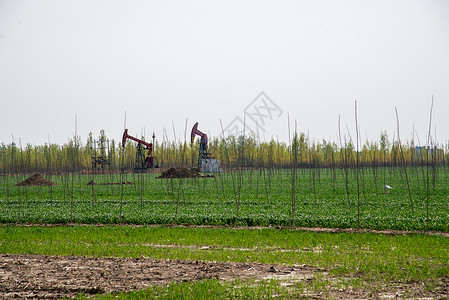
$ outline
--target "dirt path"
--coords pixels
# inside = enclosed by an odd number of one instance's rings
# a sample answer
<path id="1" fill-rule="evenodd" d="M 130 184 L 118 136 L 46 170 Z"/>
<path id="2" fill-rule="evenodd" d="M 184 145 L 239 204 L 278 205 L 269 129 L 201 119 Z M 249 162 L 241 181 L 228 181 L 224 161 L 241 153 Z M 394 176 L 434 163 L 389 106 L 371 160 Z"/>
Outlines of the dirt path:
<path id="1" fill-rule="evenodd" d="M 155 284 L 166 284 L 170 282 L 192 281 L 215 278 L 222 280 L 230 280 L 238 278 L 267 278 L 279 276 L 293 276 L 303 278 L 309 278 L 316 272 L 324 272 L 308 267 L 298 267 L 245 263 L 160 260 L 132 258 L 105 258 L 69 257 L 41 255 L 18 255 L 0 254 L 0 299 L 22 298 L 57 299 L 64 297 L 74 297 L 79 293 L 94 294 L 135 290 L 139 290 Z"/>

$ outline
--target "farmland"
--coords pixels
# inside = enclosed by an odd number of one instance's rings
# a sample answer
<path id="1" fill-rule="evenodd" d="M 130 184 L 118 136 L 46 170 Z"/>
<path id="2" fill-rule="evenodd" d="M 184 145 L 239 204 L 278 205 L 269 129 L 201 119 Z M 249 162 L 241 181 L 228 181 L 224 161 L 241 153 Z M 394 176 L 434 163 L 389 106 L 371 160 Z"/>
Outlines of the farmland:
<path id="1" fill-rule="evenodd" d="M 443 235 L 313 232 L 291 229 L 257 228 L 259 229 L 149 226 L 1 226 L 0 231 L 0 252 L 5 254 L 0 255 L 2 270 L 0 296 L 5 297 L 45 297 L 77 296 L 81 298 L 106 293 L 102 298 L 110 299 L 120 295 L 121 299 L 152 298 L 211 299 L 270 298 L 376 298 L 393 297 L 408 298 L 433 297 L 438 298 L 446 296 L 449 291 L 448 284 L 449 239 Z"/>
<path id="2" fill-rule="evenodd" d="M 0 297 L 37 297 L 58 298 L 62 297 L 135 298 L 233 299 L 248 298 L 396 298 L 447 297 L 449 290 L 449 238 L 449 170 L 444 157 L 442 162 L 433 156 L 418 161 L 409 150 L 406 159 L 402 160 L 398 149 L 371 150 L 357 155 L 350 149 L 333 149 L 327 154 L 316 147 L 305 147 L 296 158 L 278 143 L 251 149 L 248 144 L 243 156 L 230 144 L 215 149 L 225 163 L 223 170 L 212 177 L 194 178 L 158 178 L 160 173 L 172 165 L 192 165 L 195 152 L 190 148 L 167 148 L 162 156 L 164 168 L 144 173 L 132 173 L 132 154 L 127 164 L 122 152 L 108 170 L 87 169 L 86 158 L 79 158 L 83 150 L 48 147 L 40 162 L 39 152 L 8 148 L 0 160 L 4 176 L 0 177 L 0 259 L 2 277 Z M 49 186 L 33 186 L 20 183 L 31 177 Z"/>
<path id="3" fill-rule="evenodd" d="M 449 172 L 447 167 L 437 167 L 435 181 L 428 184 L 419 169 L 408 169 L 408 175 L 413 178 L 407 185 L 401 168 L 380 168 L 376 184 L 371 171 L 366 170 L 360 180 L 358 191 L 353 172 L 346 188 L 344 172 L 337 169 L 302 169 L 296 171 L 294 193 L 292 193 L 292 170 L 248 170 L 217 173 L 213 178 L 158 179 L 156 174 L 139 174 L 67 175 L 51 176 L 51 180 L 59 185 L 48 187 L 19 187 L 13 186 L 25 178 L 3 177 L 0 192 L 0 223 L 32 223 L 63 224 L 68 223 L 91 224 L 167 224 L 310 227 L 388 229 L 397 230 L 416 230 L 449 231 Z M 381 188 L 387 184 L 393 188 L 389 191 Z M 105 184 L 110 182 L 134 184 Z M 95 185 L 86 185 L 94 179 Z"/>

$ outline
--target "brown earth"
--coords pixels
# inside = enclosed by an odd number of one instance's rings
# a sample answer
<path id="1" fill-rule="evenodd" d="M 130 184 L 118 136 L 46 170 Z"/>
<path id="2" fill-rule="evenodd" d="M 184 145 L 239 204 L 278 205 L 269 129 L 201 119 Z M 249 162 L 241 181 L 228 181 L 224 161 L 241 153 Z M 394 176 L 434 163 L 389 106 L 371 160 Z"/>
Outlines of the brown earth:
<path id="1" fill-rule="evenodd" d="M 66 297 L 72 298 L 81 293 L 92 296 L 109 292 L 125 292 L 133 290 L 141 290 L 154 285 L 167 285 L 173 282 L 195 281 L 214 278 L 224 281 L 228 281 L 236 279 L 282 279 L 284 287 L 294 287 L 299 281 L 308 282 L 312 287 L 315 276 L 322 279 L 328 279 L 330 283 L 338 279 L 329 277 L 327 270 L 315 268 L 306 265 L 288 266 L 254 263 L 214 262 L 171 260 L 157 260 L 145 258 L 99 258 L 68 256 L 0 254 L 0 299 L 60 299 Z M 434 290 L 429 290 L 425 288 L 424 282 L 394 283 L 388 286 L 383 284 L 374 289 L 354 288 L 347 286 L 343 288 L 328 286 L 325 291 L 303 291 L 295 289 L 294 295 L 299 298 L 322 299 L 390 299 L 394 298 L 409 299 L 446 299 L 449 292 L 449 277 L 443 277 L 438 283 L 438 287 Z"/>
<path id="2" fill-rule="evenodd" d="M 135 183 L 131 182 L 121 182 L 105 183 L 96 183 L 92 180 L 90 181 L 85 185 L 121 185 L 119 184 L 128 185 L 132 185 Z"/>
<path id="3" fill-rule="evenodd" d="M 213 177 L 213 175 L 209 175 L 203 176 L 199 173 L 196 171 L 186 168 L 176 168 L 172 167 L 166 171 L 161 173 L 161 175 L 155 178 L 196 178 L 209 177 Z"/>
<path id="4" fill-rule="evenodd" d="M 46 255 L 26 255 L 0 254 L 0 299 L 20 298 L 51 299 L 66 297 L 73 297 L 80 293 L 90 294 L 91 295 L 110 292 L 121 292 L 144 289 L 152 285 L 166 285 L 171 282 L 193 281 L 216 278 L 222 280 L 232 280 L 238 278 L 246 279 L 251 278 L 267 278 L 291 275 L 307 278 L 311 277 L 317 269 L 305 266 L 284 266 L 249 263 L 188 261 L 172 260 L 156 260 L 144 258 L 102 258 L 50 256 Z"/>
<path id="5" fill-rule="evenodd" d="M 41 175 L 37 173 L 25 180 L 15 185 L 18 186 L 57 186 L 59 185 L 45 178 Z"/>

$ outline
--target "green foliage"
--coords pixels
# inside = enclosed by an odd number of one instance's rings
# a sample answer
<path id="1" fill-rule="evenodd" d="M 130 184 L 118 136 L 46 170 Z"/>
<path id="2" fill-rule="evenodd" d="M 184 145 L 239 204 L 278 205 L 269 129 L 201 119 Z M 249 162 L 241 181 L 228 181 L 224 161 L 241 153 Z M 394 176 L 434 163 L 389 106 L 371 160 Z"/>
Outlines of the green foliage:
<path id="1" fill-rule="evenodd" d="M 292 201 L 292 179 L 290 170 L 268 169 L 217 173 L 215 178 L 185 179 L 156 179 L 157 174 L 54 175 L 48 178 L 60 185 L 51 187 L 14 187 L 26 177 L 0 177 L 0 223 L 52 223 L 115 224 L 119 223 L 136 224 L 175 224 L 262 226 L 290 226 Z M 414 180 L 410 182 L 414 211 L 411 210 L 407 187 L 402 168 L 378 168 L 374 174 L 368 168 L 361 171 L 363 178 L 360 189 L 360 227 L 373 229 L 424 230 L 449 231 L 448 181 L 449 171 L 446 167 L 435 168 L 435 183 L 430 182 L 429 213 L 427 217 L 427 206 L 425 178 L 420 168 L 409 168 L 408 175 Z M 345 173 L 338 169 L 296 169 L 294 226 L 311 227 L 357 228 L 357 187 L 354 178 L 354 170 L 350 169 L 348 187 L 350 207 L 348 203 L 345 182 Z M 101 183 L 131 181 L 135 185 L 101 185 Z M 239 217 L 236 224 L 236 198 L 240 189 Z M 383 190 L 380 179 L 394 188 L 388 191 Z M 93 179 L 98 185 L 85 185 Z"/>
<path id="2" fill-rule="evenodd" d="M 313 167 L 354 166 L 356 153 L 353 142 L 350 137 L 341 141 L 339 148 L 334 141 L 312 141 L 303 133 L 295 133 L 292 143 L 297 143 L 296 147 L 273 139 L 269 141 L 260 141 L 252 134 L 237 137 L 231 136 L 224 139 L 209 137 L 208 151 L 216 158 L 223 162 L 226 168 L 250 167 L 265 168 L 283 168 L 295 166 L 291 163 L 290 155 L 293 147 L 298 156 L 296 166 L 307 167 Z M 108 139 L 104 130 L 100 130 L 99 138 L 95 141 L 91 132 L 83 145 L 80 136 L 71 138 L 65 145 L 48 144 L 35 146 L 28 144 L 23 147 L 14 143 L 7 145 L 2 144 L 0 151 L 0 174 L 16 174 L 38 172 L 45 173 L 73 171 L 87 171 L 91 166 L 95 150 L 98 156 L 107 156 L 111 164 L 107 171 L 117 171 L 121 169 L 133 170 L 137 143 L 128 140 L 123 148 L 120 142 Z M 443 145 L 431 145 L 439 147 L 437 151 L 431 151 L 430 156 L 425 148 L 417 151 L 413 142 L 399 146 L 397 142 L 391 142 L 386 131 L 382 131 L 378 141 L 366 142 L 359 154 L 362 161 L 366 164 L 388 166 L 427 164 L 445 165 L 449 160 L 449 144 Z M 199 147 L 199 138 L 192 144 L 186 141 L 182 142 L 170 141 L 165 133 L 161 141 L 156 139 L 154 147 L 154 155 L 158 164 L 162 167 L 166 168 L 174 166 L 196 166 Z M 106 148 L 95 148 L 95 143 L 103 142 Z M 404 154 L 403 160 L 399 154 L 401 148 Z"/>

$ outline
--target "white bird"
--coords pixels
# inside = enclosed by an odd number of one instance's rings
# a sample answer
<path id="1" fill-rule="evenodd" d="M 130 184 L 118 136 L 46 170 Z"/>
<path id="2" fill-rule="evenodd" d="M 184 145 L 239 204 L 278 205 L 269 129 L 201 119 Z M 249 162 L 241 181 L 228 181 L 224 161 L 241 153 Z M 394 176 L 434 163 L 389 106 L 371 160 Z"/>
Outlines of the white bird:
<path id="1" fill-rule="evenodd" d="M 394 188 L 390 187 L 392 186 L 387 185 L 383 186 L 384 191 L 385 190 L 390 190 Z"/>

